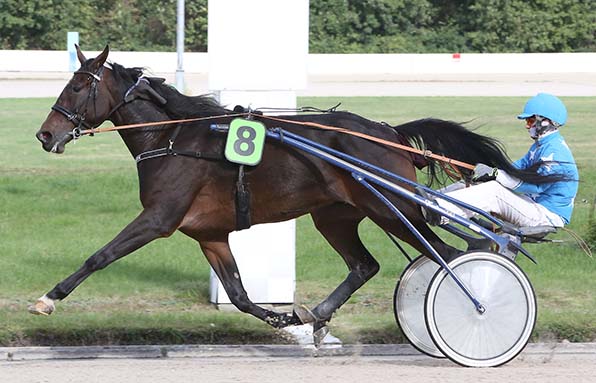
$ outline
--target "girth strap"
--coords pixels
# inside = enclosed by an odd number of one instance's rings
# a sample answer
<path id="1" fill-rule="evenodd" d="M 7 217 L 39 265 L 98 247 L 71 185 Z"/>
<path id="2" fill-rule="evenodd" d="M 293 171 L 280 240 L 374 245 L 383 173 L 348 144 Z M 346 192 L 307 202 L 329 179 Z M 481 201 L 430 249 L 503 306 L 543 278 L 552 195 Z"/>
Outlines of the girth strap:
<path id="1" fill-rule="evenodd" d="M 174 156 L 181 156 L 190 157 L 198 159 L 215 160 L 223 160 L 224 158 L 223 154 L 219 153 L 210 152 L 192 151 L 187 151 L 177 150 L 170 147 L 165 148 L 161 148 L 144 152 L 140 154 L 135 157 L 135 161 L 138 163 L 145 160 L 160 157 L 171 155 Z"/>
<path id="2" fill-rule="evenodd" d="M 223 153 L 215 152 L 187 151 L 189 150 L 178 150 L 173 147 L 175 140 L 180 132 L 182 126 L 178 125 L 169 141 L 169 146 L 167 147 L 150 150 L 141 153 L 134 158 L 138 165 L 142 161 L 154 158 L 166 156 L 184 156 L 198 159 L 215 160 L 223 160 L 224 156 Z"/>

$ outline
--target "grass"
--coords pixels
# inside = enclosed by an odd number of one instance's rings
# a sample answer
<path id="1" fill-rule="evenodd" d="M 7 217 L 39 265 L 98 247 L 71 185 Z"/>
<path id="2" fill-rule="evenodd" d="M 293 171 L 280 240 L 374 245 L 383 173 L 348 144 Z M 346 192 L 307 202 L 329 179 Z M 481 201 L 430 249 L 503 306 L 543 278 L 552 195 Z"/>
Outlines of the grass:
<path id="1" fill-rule="evenodd" d="M 80 266 L 86 258 L 110 240 L 140 212 L 135 165 L 117 134 L 101 134 L 69 145 L 63 156 L 51 155 L 42 151 L 34 136 L 54 100 L 48 99 L 0 99 L 0 260 L 0 345 L 36 344 L 177 343 L 231 343 L 286 342 L 280 333 L 248 315 L 217 311 L 208 301 L 209 267 L 195 242 L 180 234 L 154 242 L 92 276 L 59 305 L 55 314 L 46 318 L 27 315 L 26 306 Z M 595 263 L 570 242 L 553 245 L 531 245 L 527 247 L 539 260 L 538 267 L 523 259 L 518 260 L 531 279 L 538 297 L 539 313 L 534 339 L 568 339 L 574 341 L 596 340 Z M 370 118 L 395 124 L 412 119 L 430 116 L 467 122 L 481 133 L 500 137 L 514 159 L 525 152 L 530 143 L 519 123 L 513 117 L 521 108 L 525 98 L 393 98 L 353 98 L 302 98 L 299 104 L 326 107 L 342 100 L 342 107 Z M 356 293 L 336 314 L 331 324 L 332 332 L 346 342 L 401 342 L 403 338 L 393 319 L 392 296 L 396 281 L 406 262 L 378 227 L 365 220 L 360 230 L 364 242 L 381 264 L 381 272 Z M 308 216 L 297 221 L 297 302 L 313 307 L 339 284 L 346 274 L 345 265 L 314 228 Z M 593 138 L 591 122 L 596 119 L 595 98 L 564 98 L 571 116 L 563 132 L 577 159 L 582 180 L 570 229 L 582 235 L 587 234 L 591 203 L 595 196 L 596 166 L 592 162 L 596 142 Z M 557 238 L 570 240 L 564 232 Z"/>

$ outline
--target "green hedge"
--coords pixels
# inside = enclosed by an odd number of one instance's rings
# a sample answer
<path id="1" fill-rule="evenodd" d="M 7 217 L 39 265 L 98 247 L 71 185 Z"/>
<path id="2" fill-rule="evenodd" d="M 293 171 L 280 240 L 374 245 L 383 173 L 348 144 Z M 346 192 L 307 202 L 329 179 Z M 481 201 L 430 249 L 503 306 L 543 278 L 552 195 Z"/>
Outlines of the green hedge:
<path id="1" fill-rule="evenodd" d="M 176 33 L 176 0 L 26 0 L 1 0 L 0 5 L 0 49 L 29 49 L 62 50 L 66 49 L 66 32 L 71 31 L 78 31 L 80 35 L 80 43 L 87 50 L 101 50 L 108 42 L 115 50 L 126 51 L 168 51 L 175 50 Z M 187 0 L 185 5 L 186 51 L 207 51 L 207 0 Z"/>
<path id="2" fill-rule="evenodd" d="M 433 0 L 310 0 L 310 52 L 315 53 L 419 53 L 442 52 L 579 52 L 596 51 L 596 0 L 469 0 L 455 1 Z M 66 31 L 79 31 L 81 44 L 87 49 L 100 50 L 107 42 L 119 50 L 146 51 L 170 51 L 175 49 L 176 11 L 176 0 L 1 0 L 0 5 L 0 49 L 65 49 Z M 186 0 L 186 51 L 207 51 L 207 0 Z"/>

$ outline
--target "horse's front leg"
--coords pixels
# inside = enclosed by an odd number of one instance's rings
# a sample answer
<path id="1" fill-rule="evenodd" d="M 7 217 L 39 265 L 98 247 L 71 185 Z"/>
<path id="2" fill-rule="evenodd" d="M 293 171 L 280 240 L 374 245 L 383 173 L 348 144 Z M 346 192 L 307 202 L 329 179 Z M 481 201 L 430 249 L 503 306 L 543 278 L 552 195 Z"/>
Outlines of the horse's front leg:
<path id="1" fill-rule="evenodd" d="M 153 209 L 147 208 L 110 242 L 86 260 L 80 269 L 58 284 L 49 292 L 38 300 L 35 304 L 29 306 L 29 312 L 41 315 L 50 315 L 54 310 L 56 300 L 61 300 L 68 296 L 72 291 L 94 272 L 104 268 L 113 262 L 129 254 L 155 239 L 169 236 L 176 230 L 181 218 L 177 218 L 173 211 L 162 208 Z"/>
<path id="2" fill-rule="evenodd" d="M 239 272 L 228 243 L 228 235 L 226 234 L 221 239 L 206 241 L 201 239 L 200 243 L 201 249 L 219 278 L 231 302 L 241 311 L 252 315 L 262 320 L 268 324 L 276 328 L 281 328 L 292 325 L 298 325 L 303 324 L 295 313 L 277 313 L 263 308 L 253 303 L 249 298 L 243 286 Z"/>

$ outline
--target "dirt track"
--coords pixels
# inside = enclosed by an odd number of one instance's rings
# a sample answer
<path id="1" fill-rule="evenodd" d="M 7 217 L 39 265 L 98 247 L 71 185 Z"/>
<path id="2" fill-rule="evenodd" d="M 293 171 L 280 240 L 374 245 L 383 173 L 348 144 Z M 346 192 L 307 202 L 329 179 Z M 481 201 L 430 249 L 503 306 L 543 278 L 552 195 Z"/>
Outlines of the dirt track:
<path id="1" fill-rule="evenodd" d="M 138 359 L 86 360 L 70 361 L 60 360 L 21 362 L 0 362 L 0 381 L 13 383 L 52 382 L 66 383 L 73 382 L 124 382 L 128 383 L 175 382 L 309 382 L 341 383 L 357 382 L 361 383 L 386 382 L 519 382 L 530 383 L 593 382 L 596 375 L 596 354 L 553 356 L 526 356 L 522 355 L 507 365 L 498 368 L 478 369 L 460 367 L 448 361 L 421 357 L 412 358 L 398 357 L 331 357 L 309 358 L 189 358 L 156 360 Z"/>

